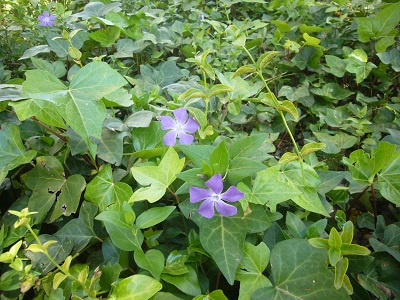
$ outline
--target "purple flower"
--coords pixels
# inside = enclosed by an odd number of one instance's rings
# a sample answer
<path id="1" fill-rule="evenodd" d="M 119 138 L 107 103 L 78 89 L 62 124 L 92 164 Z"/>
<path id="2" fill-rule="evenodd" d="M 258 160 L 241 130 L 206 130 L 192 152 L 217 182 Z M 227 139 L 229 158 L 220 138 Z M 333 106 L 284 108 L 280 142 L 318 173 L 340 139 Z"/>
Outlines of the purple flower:
<path id="1" fill-rule="evenodd" d="M 52 27 L 53 25 L 53 21 L 54 21 L 56 17 L 48 12 L 49 11 L 44 11 L 43 14 L 38 16 L 38 20 L 40 21 L 40 25 L 43 26 L 47 26 Z"/>
<path id="2" fill-rule="evenodd" d="M 227 204 L 223 201 L 231 202 L 235 202 L 243 198 L 245 195 L 234 186 L 229 187 L 225 193 L 222 193 L 223 189 L 223 185 L 222 176 L 219 174 L 215 174 L 204 184 L 211 189 L 210 190 L 197 187 L 190 187 L 189 191 L 190 195 L 190 202 L 195 203 L 204 200 L 204 202 L 199 206 L 198 213 L 207 218 L 212 218 L 214 215 L 214 206 L 215 206 L 219 214 L 226 216 L 233 216 L 237 214 L 237 209 L 234 205 Z"/>
<path id="3" fill-rule="evenodd" d="M 180 144 L 190 144 L 194 141 L 194 137 L 188 133 L 192 134 L 196 132 L 200 126 L 192 117 L 189 117 L 186 108 L 180 108 L 173 111 L 176 120 L 169 116 L 160 116 L 163 131 L 164 130 L 171 130 L 165 134 L 164 139 L 164 144 L 168 146 L 174 146 L 176 143 L 176 139 L 178 136 Z"/>

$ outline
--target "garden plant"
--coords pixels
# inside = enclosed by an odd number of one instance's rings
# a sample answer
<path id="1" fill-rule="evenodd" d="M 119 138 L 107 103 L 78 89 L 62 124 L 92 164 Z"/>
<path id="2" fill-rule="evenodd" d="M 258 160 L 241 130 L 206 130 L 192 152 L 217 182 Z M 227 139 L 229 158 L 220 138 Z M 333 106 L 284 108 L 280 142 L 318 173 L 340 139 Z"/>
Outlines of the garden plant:
<path id="1" fill-rule="evenodd" d="M 395 0 L 344 0 L 328 1 L 306 0 L 95 0 L 0 0 L 0 299 L 136 299 L 140 300 L 307 299 L 400 299 L 400 104 L 399 81 L 400 59 L 400 2 Z"/>

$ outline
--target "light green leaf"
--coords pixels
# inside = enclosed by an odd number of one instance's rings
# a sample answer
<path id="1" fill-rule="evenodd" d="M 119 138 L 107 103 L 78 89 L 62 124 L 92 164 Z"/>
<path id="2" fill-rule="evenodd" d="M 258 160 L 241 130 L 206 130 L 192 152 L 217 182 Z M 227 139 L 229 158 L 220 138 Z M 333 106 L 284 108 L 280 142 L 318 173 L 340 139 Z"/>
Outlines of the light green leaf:
<path id="1" fill-rule="evenodd" d="M 327 146 L 323 143 L 320 143 L 312 142 L 307 144 L 306 144 L 302 147 L 301 152 L 301 154 L 303 157 L 311 153 L 313 153 L 321 150 L 325 148 Z"/>
<path id="2" fill-rule="evenodd" d="M 305 236 L 306 231 L 306 227 L 302 220 L 296 215 L 288 211 L 286 215 L 286 225 L 290 232 L 293 237 L 298 238 L 304 238 Z"/>
<path id="3" fill-rule="evenodd" d="M 40 53 L 49 53 L 50 51 L 50 47 L 47 45 L 39 45 L 32 47 L 25 50 L 23 54 L 19 59 L 20 60 L 30 58 Z"/>
<path id="4" fill-rule="evenodd" d="M 112 241 L 116 246 L 122 250 L 126 251 L 130 251 L 140 249 L 143 241 L 143 235 L 138 227 L 129 223 L 125 219 L 125 213 L 118 211 L 104 211 L 95 217 L 96 220 L 103 221 L 107 231 Z"/>
<path id="5" fill-rule="evenodd" d="M 198 277 L 196 272 L 190 265 L 187 266 L 188 272 L 182 275 L 178 275 L 174 276 L 175 275 L 165 274 L 166 273 L 161 274 L 161 279 L 175 286 L 180 290 L 186 294 L 193 296 L 197 296 L 197 295 L 201 294 L 201 291 Z"/>
<path id="6" fill-rule="evenodd" d="M 190 88 L 190 89 L 186 91 L 177 98 L 180 100 L 186 100 L 194 98 L 205 98 L 206 94 L 201 90 L 197 88 Z"/>
<path id="7" fill-rule="evenodd" d="M 132 188 L 127 184 L 122 182 L 118 182 L 114 183 L 112 175 L 111 165 L 107 164 L 99 173 L 87 186 L 84 196 L 86 200 L 94 203 L 98 205 L 101 212 L 106 210 L 108 206 L 115 203 L 119 203 L 121 204 L 129 199 L 133 195 Z"/>
<path id="8" fill-rule="evenodd" d="M 136 299 L 145 300 L 149 299 L 160 290 L 163 288 L 161 283 L 146 275 L 137 274 L 126 278 L 117 283 L 110 296 L 109 299 L 122 300 L 127 300 Z"/>
<path id="9" fill-rule="evenodd" d="M 226 146 L 224 141 L 222 141 L 213 151 L 210 156 L 210 165 L 213 170 L 214 174 L 225 174 L 226 171 L 228 167 L 229 163 L 228 150 L 227 152 Z"/>
<path id="10" fill-rule="evenodd" d="M 266 205 L 268 207 L 273 211 L 277 210 L 276 209 L 276 205 L 280 203 L 290 199 L 298 195 L 299 191 L 295 187 L 288 185 L 285 181 L 280 179 L 279 166 L 275 166 L 266 169 L 262 171 L 258 172 L 253 184 L 251 192 L 245 192 L 245 200 L 251 203 Z M 241 189 L 244 184 L 240 184 L 237 186 Z"/>
<path id="11" fill-rule="evenodd" d="M 245 65 L 241 67 L 232 75 L 231 79 L 233 79 L 238 76 L 240 76 L 244 74 L 252 73 L 256 72 L 256 70 L 254 66 L 250 65 Z"/>
<path id="12" fill-rule="evenodd" d="M 380 174 L 378 174 L 378 182 L 380 187 L 380 191 L 383 197 L 395 204 L 399 206 L 400 204 L 400 157 L 398 157 L 384 168 Z"/>
<path id="13" fill-rule="evenodd" d="M 348 258 L 345 257 L 339 261 L 335 266 L 335 278 L 334 285 L 336 289 L 340 289 L 342 287 L 346 273 L 349 263 Z"/>
<path id="14" fill-rule="evenodd" d="M 247 157 L 249 158 L 260 149 L 261 145 L 267 140 L 268 136 L 267 134 L 255 134 L 257 135 L 253 135 L 239 139 L 238 139 L 230 146 L 228 151 L 230 160 L 233 160 L 238 157 Z"/>
<path id="15" fill-rule="evenodd" d="M 261 55 L 257 61 L 256 65 L 260 70 L 264 68 L 264 66 L 268 64 L 273 58 L 280 54 L 280 52 L 278 51 L 269 51 Z"/>
<path id="16" fill-rule="evenodd" d="M 173 206 L 167 206 L 165 207 L 153 207 L 142 213 L 137 217 L 136 224 L 140 229 L 145 229 L 151 227 L 160 223 L 166 219 L 175 209 L 175 207 Z"/>
<path id="17" fill-rule="evenodd" d="M 274 286 L 262 288 L 256 291 L 251 300 L 280 299 L 290 300 L 301 299 L 307 300 L 318 299 L 351 299 L 343 288 L 337 291 L 333 285 L 334 279 L 334 275 L 326 266 L 326 251 L 314 248 L 305 240 L 300 240 L 293 239 L 283 241 L 275 245 L 271 252 L 272 275 Z"/>
<path id="18" fill-rule="evenodd" d="M 124 124 L 129 127 L 139 128 L 145 127 L 149 127 L 150 124 L 153 117 L 153 113 L 150 111 L 137 111 L 139 112 L 135 112 L 128 117 L 125 121 Z"/>
<path id="19" fill-rule="evenodd" d="M 27 100 L 9 103 L 10 106 L 14 107 L 14 110 L 21 121 L 28 119 L 34 116 L 39 120 L 48 125 L 54 126 L 65 129 L 65 123 L 61 115 L 58 110 L 57 106 L 53 103 L 48 101 L 35 99 L 27 99 Z"/>
<path id="20" fill-rule="evenodd" d="M 97 153 L 98 157 L 111 164 L 118 166 L 120 165 L 122 160 L 123 154 L 123 140 L 125 136 L 130 134 L 127 132 L 117 132 L 110 130 L 106 128 L 103 128 L 102 132 L 101 141 Z"/>
<path id="21" fill-rule="evenodd" d="M 59 60 L 52 63 L 51 63 L 46 60 L 38 59 L 40 58 L 31 57 L 31 60 L 34 65 L 37 69 L 46 71 L 52 74 L 58 78 L 59 78 L 63 77 L 66 73 L 67 71 L 65 67 L 63 62 Z"/>
<path id="22" fill-rule="evenodd" d="M 292 102 L 287 100 L 284 100 L 277 108 L 278 110 L 287 112 L 293 116 L 296 121 L 298 121 L 299 116 L 298 112 L 296 108 Z"/>
<path id="23" fill-rule="evenodd" d="M 143 249 L 139 249 L 134 252 L 134 257 L 135 261 L 140 268 L 148 270 L 156 280 L 159 280 L 160 278 L 161 273 L 164 268 L 164 263 L 165 259 L 163 254 L 161 251 L 154 249 L 150 249 L 145 253 L 141 250 Z"/>
<path id="24" fill-rule="evenodd" d="M 57 105 L 59 104 L 58 99 L 63 98 L 67 95 L 68 90 L 66 86 L 55 76 L 47 71 L 41 70 L 30 70 L 25 73 L 26 79 L 22 85 L 22 95 L 25 97 L 29 97 L 35 99 L 46 100 L 52 102 Z"/>
<path id="25" fill-rule="evenodd" d="M 210 145 L 185 145 L 180 144 L 178 147 L 185 155 L 196 167 L 201 168 L 202 168 L 203 161 L 209 164 L 209 160 L 212 152 L 214 151 L 215 147 Z"/>
<path id="26" fill-rule="evenodd" d="M 268 279 L 262 273 L 265 269 L 269 261 L 270 251 L 268 247 L 262 242 L 257 246 L 255 246 L 247 242 L 246 242 L 244 246 L 244 252 L 242 261 L 240 266 L 240 270 L 236 274 L 236 280 L 240 280 L 239 300 L 251 299 L 252 294 L 258 289 L 272 285 Z"/>
<path id="27" fill-rule="evenodd" d="M 83 102 L 98 100 L 128 83 L 117 71 L 113 69 L 105 62 L 92 62 L 77 71 L 72 78 L 70 86 L 70 92 L 73 97 Z"/>
<path id="28" fill-rule="evenodd" d="M 233 88 L 227 85 L 223 84 L 217 84 L 213 86 L 212 86 L 206 95 L 210 98 L 216 95 L 223 93 L 232 92 L 234 91 Z"/>
<path id="29" fill-rule="evenodd" d="M 336 56 L 330 55 L 325 55 L 326 64 L 328 65 L 329 69 L 325 70 L 330 73 L 331 73 L 337 77 L 341 78 L 342 77 L 343 77 L 346 71 L 346 60 L 340 58 Z"/>
<path id="30" fill-rule="evenodd" d="M 121 32 L 120 28 L 116 27 L 108 27 L 105 29 L 101 30 L 97 30 L 89 34 L 90 37 L 94 40 L 100 43 L 101 47 L 111 47 L 119 37 Z"/>
<path id="31" fill-rule="evenodd" d="M 182 171 L 185 159 L 184 158 L 180 159 L 173 147 L 170 147 L 158 166 L 150 166 L 132 167 L 131 170 L 133 176 L 137 182 L 146 187 L 143 187 L 136 190 L 128 202 L 147 200 L 152 203 L 158 201 L 165 193 L 170 184 L 176 179 L 176 175 Z"/>
<path id="32" fill-rule="evenodd" d="M 26 151 L 26 150 L 22 143 L 18 126 L 14 125 L 10 125 L 0 130 L 0 140 L 5 142 L 0 143 L 0 185 L 6 176 L 8 171 L 13 169 L 20 165 L 28 163 L 35 157 L 36 151 L 32 150 Z"/>

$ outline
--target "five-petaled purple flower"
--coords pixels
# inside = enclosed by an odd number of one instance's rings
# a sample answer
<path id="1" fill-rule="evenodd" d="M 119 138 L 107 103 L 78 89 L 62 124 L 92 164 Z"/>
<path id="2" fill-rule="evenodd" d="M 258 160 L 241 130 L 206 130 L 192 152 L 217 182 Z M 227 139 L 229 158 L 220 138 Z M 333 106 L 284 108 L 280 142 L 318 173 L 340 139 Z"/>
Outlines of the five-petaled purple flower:
<path id="1" fill-rule="evenodd" d="M 164 139 L 164 144 L 168 146 L 174 146 L 176 143 L 176 139 L 178 136 L 180 144 L 191 144 L 195 138 L 191 134 L 196 132 L 200 126 L 192 117 L 189 117 L 186 108 L 180 108 L 173 111 L 176 120 L 169 116 L 161 116 L 160 118 L 163 130 L 171 130 L 165 134 Z"/>
<path id="2" fill-rule="evenodd" d="M 189 194 L 190 192 L 190 202 L 195 203 L 204 200 L 204 202 L 199 206 L 198 213 L 207 218 L 212 218 L 214 215 L 214 206 L 215 206 L 219 214 L 226 216 L 233 216 L 237 214 L 237 209 L 234 205 L 227 204 L 223 201 L 231 202 L 235 202 L 243 198 L 245 194 L 240 191 L 234 186 L 229 187 L 225 193 L 222 193 L 223 189 L 223 184 L 222 177 L 220 174 L 216 174 L 209 179 L 205 184 L 210 189 L 206 189 L 197 187 L 190 187 Z"/>
<path id="3" fill-rule="evenodd" d="M 54 21 L 56 17 L 48 12 L 49 11 L 44 11 L 43 14 L 38 16 L 38 21 L 40 21 L 40 25 L 43 26 L 47 26 L 52 27 L 53 25 L 53 21 Z"/>

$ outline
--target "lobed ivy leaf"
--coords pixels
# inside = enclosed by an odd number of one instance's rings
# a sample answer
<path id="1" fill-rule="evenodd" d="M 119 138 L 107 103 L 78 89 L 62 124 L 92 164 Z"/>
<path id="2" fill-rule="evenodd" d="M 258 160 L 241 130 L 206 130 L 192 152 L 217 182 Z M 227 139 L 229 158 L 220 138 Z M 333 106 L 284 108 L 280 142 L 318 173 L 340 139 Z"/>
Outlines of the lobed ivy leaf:
<path id="1" fill-rule="evenodd" d="M 283 241 L 275 245 L 271 252 L 271 268 L 274 285 L 270 287 L 265 287 L 256 291 L 253 295 L 252 300 L 271 299 L 321 299 L 325 298 L 336 299 L 350 299 L 346 291 L 342 288 L 338 290 L 333 286 L 334 279 L 334 275 L 326 266 L 326 251 L 314 248 L 305 240 L 292 239 Z"/>
<path id="2" fill-rule="evenodd" d="M 143 186 L 134 192 L 129 201 L 130 202 L 145 200 L 147 200 L 152 203 L 158 201 L 165 193 L 170 184 L 176 179 L 176 175 L 180 173 L 184 165 L 185 158 L 179 159 L 178 155 L 172 147 L 169 148 L 165 155 L 158 166 L 150 166 L 132 167 L 131 170 L 133 176 L 137 182 Z"/>

